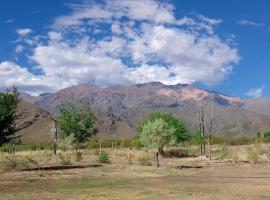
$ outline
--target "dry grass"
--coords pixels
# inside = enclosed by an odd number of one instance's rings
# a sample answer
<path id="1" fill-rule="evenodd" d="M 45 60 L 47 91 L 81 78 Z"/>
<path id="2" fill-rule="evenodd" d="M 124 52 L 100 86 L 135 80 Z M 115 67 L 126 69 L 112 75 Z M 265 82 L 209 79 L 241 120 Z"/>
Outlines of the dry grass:
<path id="1" fill-rule="evenodd" d="M 258 154 L 258 164 L 253 164 L 244 162 L 240 162 L 233 164 L 224 160 L 217 160 L 209 161 L 205 157 L 187 158 L 161 158 L 161 169 L 154 166 L 140 166 L 137 160 L 143 157 L 147 157 L 151 162 L 155 162 L 153 152 L 126 149 L 118 150 L 104 149 L 111 154 L 111 164 L 98 168 L 93 168 L 66 170 L 30 172 L 23 172 L 15 170 L 7 171 L 2 168 L 4 165 L 2 161 L 9 155 L 5 154 L 1 155 L 0 167 L 2 170 L 0 178 L 0 199 L 99 199 L 155 199 L 159 200 L 166 199 L 242 199 L 270 199 L 270 182 L 269 169 L 262 159 L 258 152 L 263 152 L 260 150 L 256 150 L 257 146 L 243 146 L 239 147 L 233 147 L 227 150 L 232 155 L 237 152 L 238 161 L 247 160 L 253 150 Z M 16 155 L 18 166 L 25 162 L 30 166 L 41 165 L 54 165 L 59 164 L 59 159 L 48 152 L 44 151 L 39 151 L 35 152 L 21 152 Z M 97 163 L 97 156 L 95 150 L 81 150 L 83 159 L 79 163 L 83 165 Z M 192 168 L 176 169 L 175 166 L 201 166 L 202 168 Z M 223 147 L 214 147 L 214 151 L 218 152 L 215 156 L 222 155 L 222 151 Z M 76 162 L 72 151 L 66 153 L 71 156 L 72 162 Z M 260 146 L 263 149 L 269 146 Z M 252 156 L 248 159 L 253 160 Z"/>

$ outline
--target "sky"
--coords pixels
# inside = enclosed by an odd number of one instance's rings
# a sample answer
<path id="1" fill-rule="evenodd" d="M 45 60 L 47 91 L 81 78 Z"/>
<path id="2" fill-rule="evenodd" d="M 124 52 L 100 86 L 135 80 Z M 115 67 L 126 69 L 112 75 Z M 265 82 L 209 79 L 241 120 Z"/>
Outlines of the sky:
<path id="1" fill-rule="evenodd" d="M 118 85 L 131 85 L 139 83 L 158 81 L 168 85 L 183 83 L 241 98 L 269 98 L 270 72 L 270 2 L 266 0 L 219 0 L 170 0 L 166 1 L 144 0 L 101 0 L 97 1 L 77 0 L 49 0 L 43 1 L 27 0 L 0 1 L 0 89 L 8 88 L 14 86 L 33 95 L 56 91 L 64 88 L 83 83 L 93 84 L 102 87 Z"/>

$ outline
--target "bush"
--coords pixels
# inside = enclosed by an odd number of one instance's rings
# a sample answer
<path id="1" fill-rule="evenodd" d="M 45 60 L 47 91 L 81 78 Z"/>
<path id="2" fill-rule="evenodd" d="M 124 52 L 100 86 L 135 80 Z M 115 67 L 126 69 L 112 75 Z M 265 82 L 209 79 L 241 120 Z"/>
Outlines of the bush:
<path id="1" fill-rule="evenodd" d="M 103 163 L 107 164 L 110 163 L 110 156 L 108 152 L 102 151 L 99 153 L 99 155 L 98 159 L 99 163 Z"/>
<path id="2" fill-rule="evenodd" d="M 139 149 L 143 146 L 142 145 L 138 137 L 137 137 L 133 139 L 132 138 L 131 143 L 132 147 L 134 147 L 138 149 Z"/>
<path id="3" fill-rule="evenodd" d="M 264 138 L 270 138 L 270 132 L 266 132 L 263 134 Z"/>
<path id="4" fill-rule="evenodd" d="M 82 160 L 82 152 L 79 152 L 79 151 L 75 153 L 75 161 L 78 162 Z"/>
<path id="5" fill-rule="evenodd" d="M 148 159 L 150 158 L 144 157 L 140 157 L 138 160 L 140 165 L 145 166 L 152 166 L 152 164 L 150 160 Z"/>

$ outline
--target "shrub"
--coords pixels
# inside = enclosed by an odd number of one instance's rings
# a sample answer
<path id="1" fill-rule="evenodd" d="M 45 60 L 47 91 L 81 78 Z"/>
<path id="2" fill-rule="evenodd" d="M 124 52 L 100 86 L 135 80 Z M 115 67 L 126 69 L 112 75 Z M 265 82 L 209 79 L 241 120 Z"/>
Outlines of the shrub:
<path id="1" fill-rule="evenodd" d="M 270 138 L 270 132 L 266 132 L 262 135 L 264 135 L 264 138 Z"/>
<path id="2" fill-rule="evenodd" d="M 99 163 L 103 163 L 107 164 L 110 163 L 110 156 L 108 152 L 102 151 L 99 153 L 99 155 L 98 159 Z"/>
<path id="3" fill-rule="evenodd" d="M 139 149 L 143 146 L 142 145 L 138 137 L 136 137 L 132 139 L 131 142 L 132 147 L 136 147 L 135 148 Z"/>
<path id="4" fill-rule="evenodd" d="M 139 159 L 138 157 L 139 164 L 143 166 L 152 166 L 152 164 L 150 160 L 148 159 L 150 158 L 144 157 L 140 157 Z"/>

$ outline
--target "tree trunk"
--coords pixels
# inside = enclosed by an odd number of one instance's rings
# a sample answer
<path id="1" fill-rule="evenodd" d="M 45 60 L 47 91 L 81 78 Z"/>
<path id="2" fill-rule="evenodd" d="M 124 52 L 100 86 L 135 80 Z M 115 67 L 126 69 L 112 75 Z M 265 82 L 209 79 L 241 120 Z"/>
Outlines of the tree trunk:
<path id="1" fill-rule="evenodd" d="M 160 166 L 159 161 L 159 153 L 157 151 L 156 156 L 156 164 L 158 168 Z"/>
<path id="2" fill-rule="evenodd" d="M 210 161 L 211 159 L 211 137 L 208 133 L 208 155 Z"/>
<path id="3" fill-rule="evenodd" d="M 164 157 L 164 152 L 162 148 L 159 148 L 158 151 L 160 154 L 161 155 Z"/>

